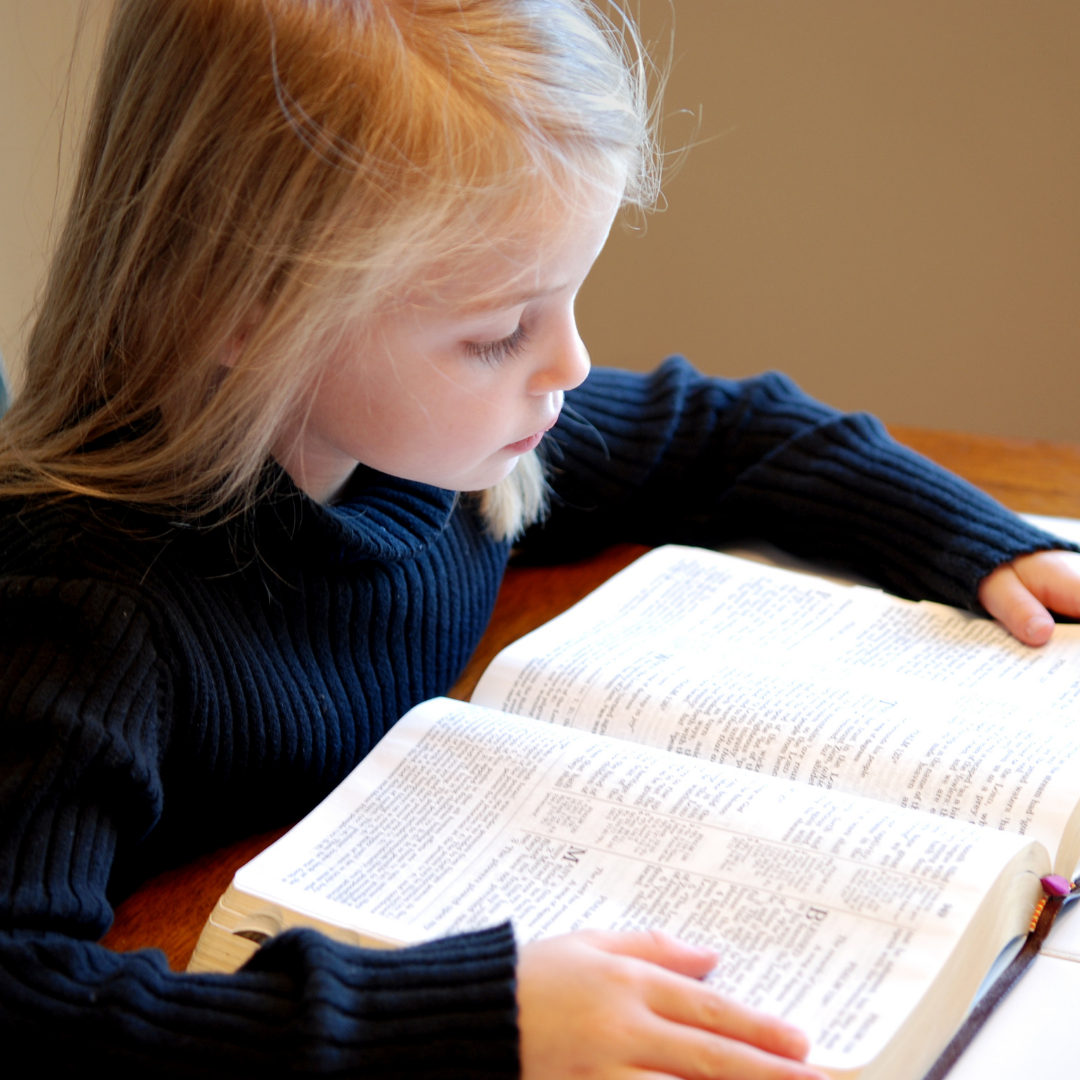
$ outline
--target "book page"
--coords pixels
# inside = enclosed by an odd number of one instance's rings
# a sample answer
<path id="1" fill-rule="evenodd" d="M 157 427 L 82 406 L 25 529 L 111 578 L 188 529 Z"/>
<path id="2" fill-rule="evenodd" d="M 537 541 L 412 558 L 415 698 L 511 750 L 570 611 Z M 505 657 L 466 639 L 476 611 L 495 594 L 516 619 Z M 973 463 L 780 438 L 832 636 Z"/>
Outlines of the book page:
<path id="1" fill-rule="evenodd" d="M 1035 651 L 1016 642 L 994 624 L 936 604 L 916 604 L 695 549 L 666 548 L 647 555 L 573 609 L 507 648 L 492 663 L 473 695 L 474 702 L 561 725 L 573 726 L 799 782 L 842 790 L 1039 839 L 1055 855 L 1058 872 L 1072 873 L 1080 847 L 1068 824 L 1080 801 L 1080 646 L 1075 627 L 1059 627 L 1052 647 Z"/>
<path id="2" fill-rule="evenodd" d="M 1053 535 L 1080 545 L 1080 519 L 1023 513 L 1018 515 L 1031 524 Z"/>
<path id="3" fill-rule="evenodd" d="M 874 1057 L 928 987 L 1002 869 L 1018 858 L 1029 873 L 1045 872 L 1046 852 L 1018 838 L 863 800 L 440 699 L 408 713 L 332 796 L 290 833 L 237 874 L 236 888 L 292 910 L 391 940 L 410 943 L 511 919 L 520 942 L 581 928 L 658 929 L 720 949 L 723 959 L 709 981 L 739 1000 L 788 1018 L 811 1034 L 817 1064 L 851 1068 Z M 1029 909 L 1039 886 L 1033 876 Z"/>

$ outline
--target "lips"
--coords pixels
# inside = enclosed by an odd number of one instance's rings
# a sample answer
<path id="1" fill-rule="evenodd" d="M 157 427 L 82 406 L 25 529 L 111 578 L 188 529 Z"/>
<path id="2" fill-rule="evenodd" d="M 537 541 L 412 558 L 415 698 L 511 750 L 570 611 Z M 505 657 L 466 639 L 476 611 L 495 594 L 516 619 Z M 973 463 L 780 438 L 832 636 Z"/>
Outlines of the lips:
<path id="1" fill-rule="evenodd" d="M 529 452 L 537 447 L 542 440 L 545 434 L 556 424 L 557 416 L 542 430 L 526 438 L 505 446 L 504 450 L 510 453 L 519 455 Z"/>
<path id="2" fill-rule="evenodd" d="M 507 445 L 504 449 L 511 453 L 520 455 L 535 449 L 539 444 L 547 431 L 541 431 L 520 441 Z"/>

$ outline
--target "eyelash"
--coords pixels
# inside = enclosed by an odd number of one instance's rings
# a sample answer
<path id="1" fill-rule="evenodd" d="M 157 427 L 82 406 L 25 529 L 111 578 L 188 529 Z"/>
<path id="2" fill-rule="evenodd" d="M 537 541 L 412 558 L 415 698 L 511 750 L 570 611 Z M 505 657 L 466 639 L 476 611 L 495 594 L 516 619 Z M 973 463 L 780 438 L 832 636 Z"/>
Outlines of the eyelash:
<path id="1" fill-rule="evenodd" d="M 509 336 L 499 340 L 484 342 L 465 342 L 466 351 L 471 355 L 491 365 L 496 365 L 506 360 L 520 351 L 528 340 L 528 336 L 522 324 L 519 324 Z"/>

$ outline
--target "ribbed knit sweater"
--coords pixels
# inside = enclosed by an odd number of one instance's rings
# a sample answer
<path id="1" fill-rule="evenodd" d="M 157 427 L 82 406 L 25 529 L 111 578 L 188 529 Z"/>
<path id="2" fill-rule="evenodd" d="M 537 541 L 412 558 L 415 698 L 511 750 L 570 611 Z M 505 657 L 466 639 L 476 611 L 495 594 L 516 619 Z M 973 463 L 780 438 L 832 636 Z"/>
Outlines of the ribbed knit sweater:
<path id="1" fill-rule="evenodd" d="M 195 528 L 141 511 L 78 500 L 7 503 L 0 514 L 0 1023 L 5 1056 L 72 1070 L 103 1062 L 111 1074 L 275 1076 L 289 1072 L 424 1077 L 516 1076 L 518 1070 L 513 937 L 508 925 L 388 954 L 345 947 L 311 932 L 289 932 L 270 942 L 235 976 L 171 974 L 160 953 L 113 954 L 94 943 L 110 925 L 111 902 L 149 875 L 232 838 L 297 818 L 334 787 L 408 708 L 452 685 L 486 626 L 510 550 L 486 534 L 469 501 L 450 492 L 361 470 L 338 506 L 315 505 L 278 470 L 272 490 L 245 522 Z M 549 561 L 579 557 L 612 541 L 711 543 L 756 534 L 792 551 L 852 567 L 899 593 L 975 608 L 977 583 L 989 570 L 1019 554 L 1060 545 L 964 483 L 894 443 L 873 418 L 840 415 L 810 400 L 780 375 L 732 383 L 704 378 L 676 358 L 648 377 L 597 369 L 568 402 L 546 445 L 555 496 L 549 521 L 524 537 L 521 557 Z"/>

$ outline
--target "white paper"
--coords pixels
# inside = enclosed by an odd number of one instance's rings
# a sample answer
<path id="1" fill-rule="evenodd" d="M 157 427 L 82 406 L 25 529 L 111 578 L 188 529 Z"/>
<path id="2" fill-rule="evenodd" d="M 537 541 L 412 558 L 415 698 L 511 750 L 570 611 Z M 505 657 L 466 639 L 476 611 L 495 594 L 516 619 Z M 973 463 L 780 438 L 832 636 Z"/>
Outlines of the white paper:
<path id="1" fill-rule="evenodd" d="M 1000 1004 L 948 1075 L 950 1080 L 1016 1080 L 1027 1077 L 1073 1076 L 1080 1051 L 1080 1027 L 1076 1022 L 1077 1003 L 1080 999 L 1080 964 L 1040 954 L 1018 984 Z"/>
<path id="2" fill-rule="evenodd" d="M 694 549 L 667 548 L 654 551 L 570 611 L 504 650 L 481 679 L 472 700 L 490 707 L 807 783 L 847 791 L 1039 839 L 1054 853 L 1080 793 L 1080 627 L 1060 627 L 1054 643 L 1040 651 L 1021 646 L 994 624 L 935 604 L 914 604 Z M 1065 851 L 1059 872 L 1072 872 L 1076 854 Z"/>
<path id="3" fill-rule="evenodd" d="M 520 941 L 588 927 L 664 929 L 685 940 L 717 946 L 723 959 L 710 981 L 738 1000 L 786 1017 L 811 1034 L 817 1064 L 847 1068 L 873 1058 L 921 996 L 1004 863 L 1025 846 L 1021 839 L 858 799 L 447 701 L 423 703 L 406 716 L 326 803 L 236 875 L 236 887 L 300 912 L 398 941 L 422 940 L 493 924 L 511 916 Z"/>

